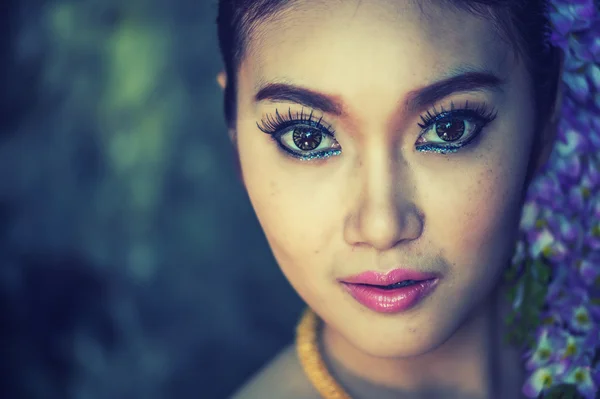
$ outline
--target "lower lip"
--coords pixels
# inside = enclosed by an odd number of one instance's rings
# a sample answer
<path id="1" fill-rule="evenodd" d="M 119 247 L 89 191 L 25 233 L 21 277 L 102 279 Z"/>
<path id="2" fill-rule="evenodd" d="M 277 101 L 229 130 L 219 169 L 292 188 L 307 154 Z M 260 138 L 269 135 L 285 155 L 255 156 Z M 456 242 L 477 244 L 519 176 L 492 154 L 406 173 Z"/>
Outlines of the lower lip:
<path id="1" fill-rule="evenodd" d="M 422 300 L 434 291 L 439 280 L 438 278 L 435 279 L 422 281 L 409 286 L 388 290 L 370 286 L 346 283 L 342 283 L 345 288 L 353 298 L 363 305 L 372 310 L 381 313 L 398 313 L 409 309 L 415 306 Z"/>

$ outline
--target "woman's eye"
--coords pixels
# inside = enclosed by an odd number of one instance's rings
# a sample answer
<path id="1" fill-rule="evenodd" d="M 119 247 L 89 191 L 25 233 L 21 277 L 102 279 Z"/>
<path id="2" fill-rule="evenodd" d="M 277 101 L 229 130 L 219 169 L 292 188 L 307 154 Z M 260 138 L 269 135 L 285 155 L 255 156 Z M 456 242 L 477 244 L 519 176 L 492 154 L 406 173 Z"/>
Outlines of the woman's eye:
<path id="1" fill-rule="evenodd" d="M 434 122 L 429 126 L 425 128 L 417 141 L 417 150 L 424 151 L 430 151 L 437 150 L 440 152 L 453 152 L 466 145 L 480 133 L 487 121 L 480 120 L 475 117 L 459 117 L 449 116 Z"/>
<path id="2" fill-rule="evenodd" d="M 330 125 L 323 121 L 323 116 L 317 119 L 313 117 L 313 110 L 306 116 L 304 110 L 297 112 L 293 115 L 290 107 L 287 114 L 280 114 L 278 110 L 275 110 L 275 116 L 268 115 L 261 121 L 262 125 L 257 123 L 258 129 L 267 134 L 273 139 L 281 150 L 287 155 L 303 161 L 309 161 L 327 158 L 341 154 L 341 147 L 335 138 L 335 132 Z"/>
<path id="3" fill-rule="evenodd" d="M 278 140 L 281 146 L 286 150 L 299 157 L 310 156 L 327 153 L 332 156 L 331 151 L 339 151 L 341 147 L 335 138 L 331 135 L 323 132 L 318 129 L 306 126 L 297 126 L 279 135 Z"/>

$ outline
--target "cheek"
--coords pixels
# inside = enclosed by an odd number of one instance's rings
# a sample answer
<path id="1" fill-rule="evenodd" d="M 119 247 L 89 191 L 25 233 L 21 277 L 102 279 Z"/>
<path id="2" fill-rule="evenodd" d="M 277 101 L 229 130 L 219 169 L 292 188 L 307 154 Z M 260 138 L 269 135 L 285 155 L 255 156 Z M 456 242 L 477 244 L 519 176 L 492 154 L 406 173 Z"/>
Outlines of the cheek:
<path id="1" fill-rule="evenodd" d="M 506 152 L 503 156 L 497 155 L 496 159 L 489 160 L 471 168 L 472 172 L 458 177 L 438 191 L 438 198 L 444 198 L 444 206 L 434 205 L 429 210 L 428 220 L 436 225 L 432 227 L 435 241 L 441 246 L 446 257 L 453 265 L 454 272 L 467 284 L 474 279 L 493 277 L 508 261 L 517 230 L 520 211 L 520 198 L 526 166 L 526 153 Z"/>
<path id="2" fill-rule="evenodd" d="M 457 212 L 456 217 L 462 216 L 463 220 L 454 224 L 456 231 L 456 236 L 462 238 L 459 242 L 458 249 L 465 254 L 472 254 L 478 257 L 495 251 L 511 238 L 513 229 L 516 223 L 515 216 L 518 210 L 518 195 L 520 191 L 512 177 L 506 174 L 504 170 L 490 170 L 482 174 L 480 183 L 469 188 L 469 199 L 464 205 L 460 212 Z"/>
<path id="3" fill-rule="evenodd" d="M 324 264 L 321 258 L 327 254 L 323 249 L 329 245 L 334 234 L 335 227 L 339 227 L 338 217 L 334 213 L 336 193 L 335 188 L 324 179 L 318 167 L 303 166 L 302 173 L 290 173 L 298 166 L 283 158 L 269 143 L 241 133 L 238 143 L 241 168 L 247 192 L 257 217 L 279 266 L 298 291 L 295 282 L 307 280 L 304 276 L 326 273 L 329 269 L 317 266 Z"/>

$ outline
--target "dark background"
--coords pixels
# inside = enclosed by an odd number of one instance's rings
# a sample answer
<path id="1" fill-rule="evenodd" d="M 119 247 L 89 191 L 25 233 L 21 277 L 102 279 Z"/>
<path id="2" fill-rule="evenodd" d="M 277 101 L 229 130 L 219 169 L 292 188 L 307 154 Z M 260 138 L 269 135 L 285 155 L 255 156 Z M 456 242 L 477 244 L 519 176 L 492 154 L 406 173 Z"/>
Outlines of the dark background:
<path id="1" fill-rule="evenodd" d="M 0 343 L 0 398 L 15 399 L 225 398 L 291 339 L 302 304 L 277 267 L 234 170 L 222 112 L 222 94 L 214 78 L 221 67 L 216 38 L 216 0 L 1 0 L 0 133 Z"/>

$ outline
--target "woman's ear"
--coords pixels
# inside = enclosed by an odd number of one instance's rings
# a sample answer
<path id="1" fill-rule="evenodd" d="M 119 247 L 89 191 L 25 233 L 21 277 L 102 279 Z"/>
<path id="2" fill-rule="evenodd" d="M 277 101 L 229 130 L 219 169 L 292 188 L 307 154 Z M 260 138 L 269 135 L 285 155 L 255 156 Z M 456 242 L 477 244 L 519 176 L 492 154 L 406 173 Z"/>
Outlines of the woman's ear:
<path id="1" fill-rule="evenodd" d="M 224 71 L 220 71 L 217 75 L 216 79 L 219 85 L 224 92 L 227 86 L 227 77 L 225 72 Z M 236 146 L 236 134 L 234 129 L 230 128 L 228 130 L 228 135 L 230 140 L 234 146 L 235 148 Z"/>
<path id="2" fill-rule="evenodd" d="M 220 71 L 217 75 L 217 77 L 216 79 L 218 83 L 222 90 L 225 90 L 226 85 L 227 81 L 226 75 L 224 71 Z"/>

